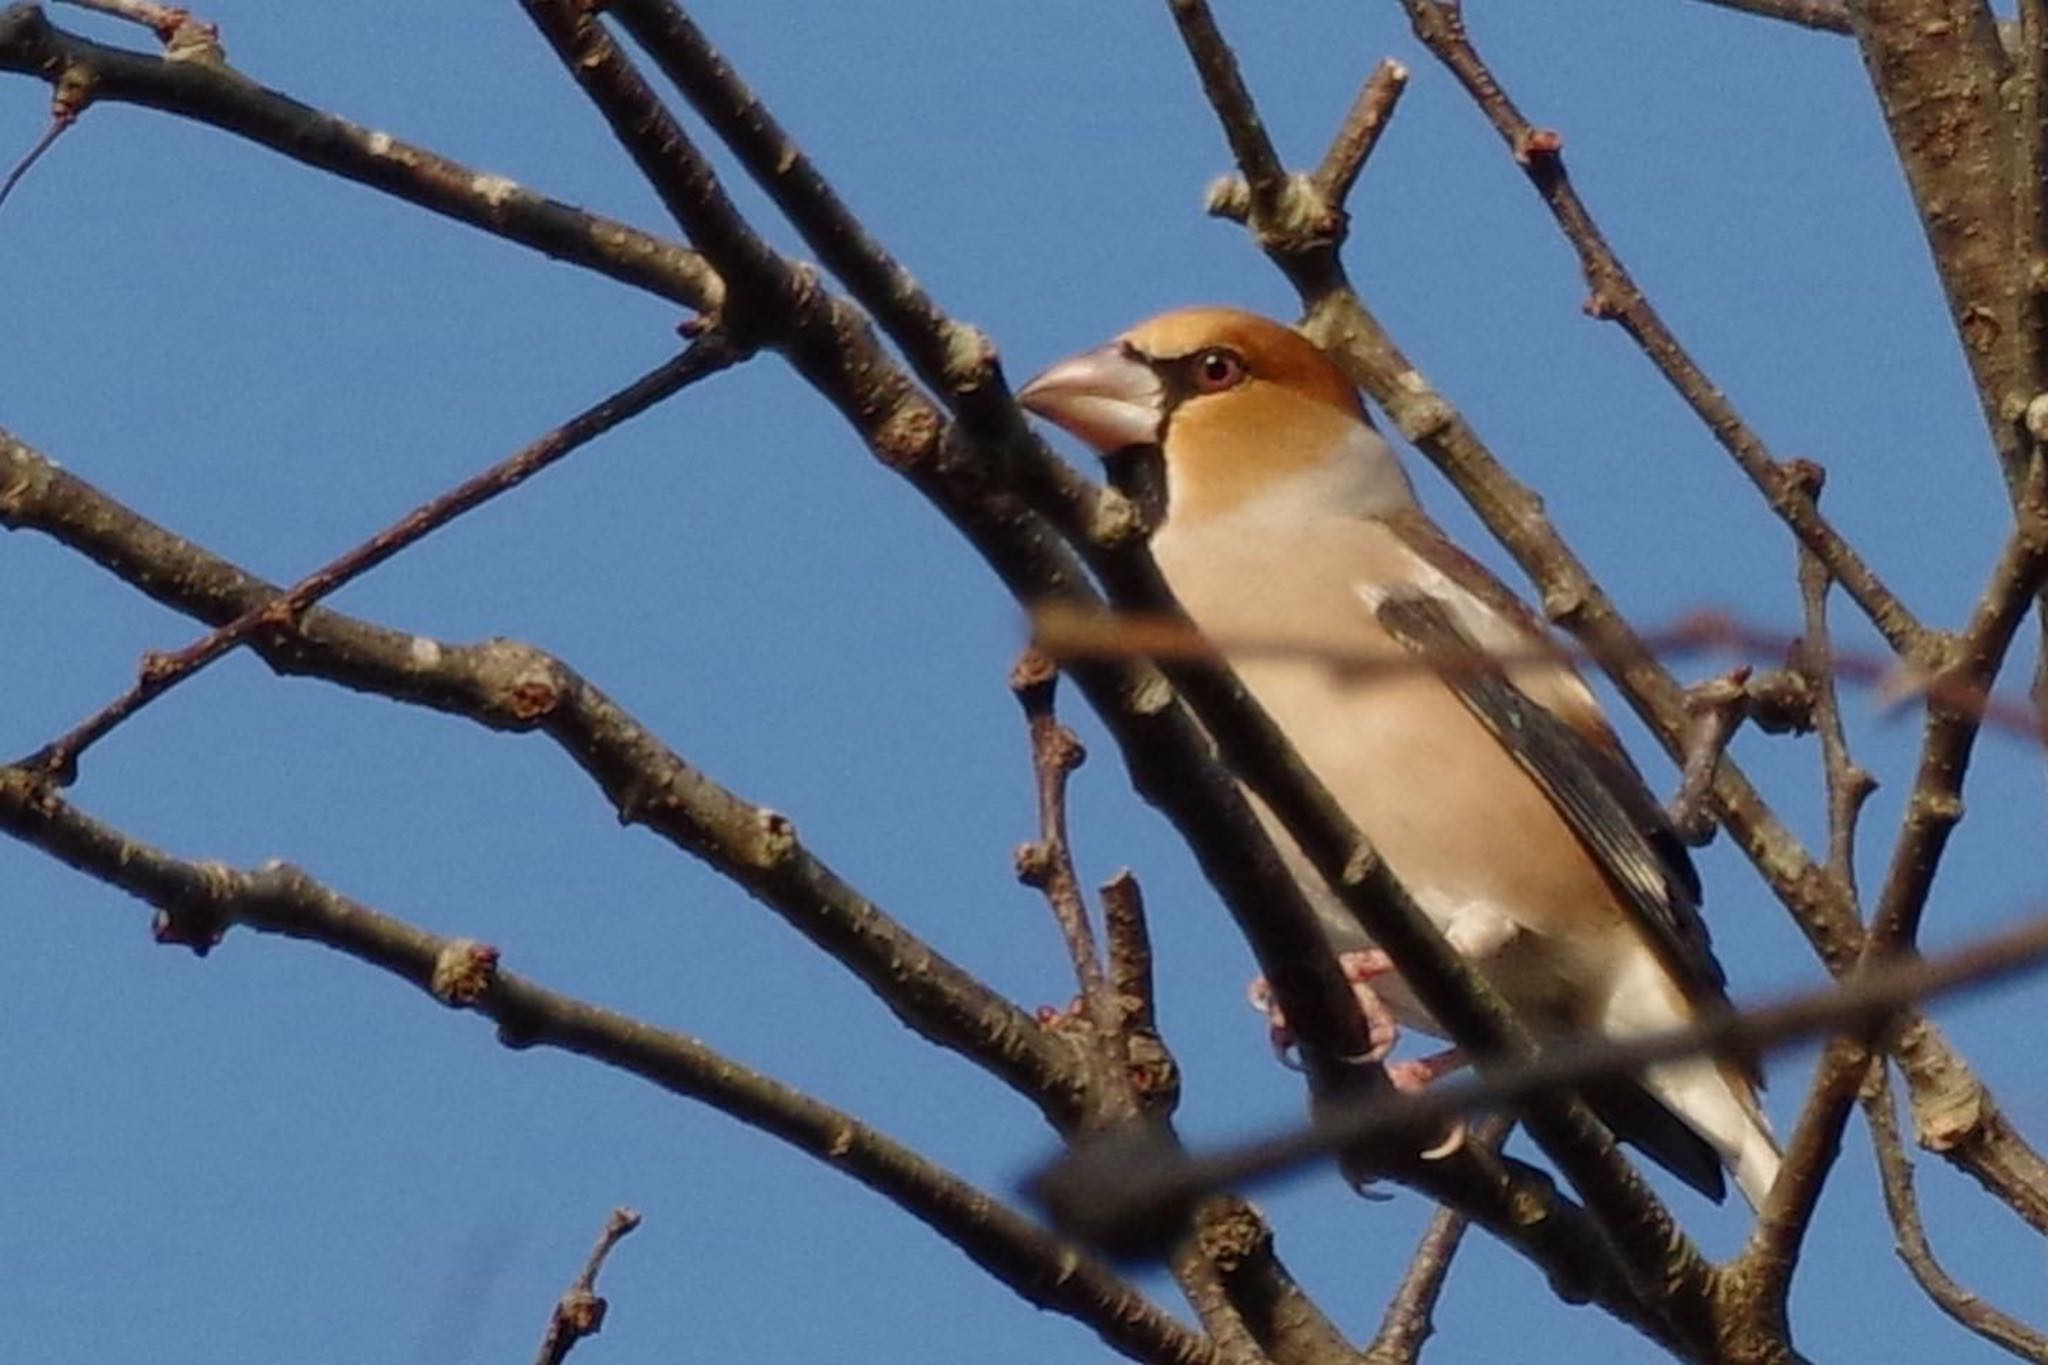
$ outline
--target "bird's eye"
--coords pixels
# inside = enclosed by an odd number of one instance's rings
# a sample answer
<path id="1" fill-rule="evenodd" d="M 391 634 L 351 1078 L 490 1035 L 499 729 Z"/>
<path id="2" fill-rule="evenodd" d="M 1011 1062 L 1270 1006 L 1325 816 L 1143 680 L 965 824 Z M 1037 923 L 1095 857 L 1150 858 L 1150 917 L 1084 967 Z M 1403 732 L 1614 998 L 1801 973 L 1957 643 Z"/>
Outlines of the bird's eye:
<path id="1" fill-rule="evenodd" d="M 1204 350 L 1197 355 L 1193 367 L 1194 388 L 1201 393 L 1215 393 L 1235 387 L 1247 377 L 1247 368 L 1241 356 L 1229 349 L 1217 347 Z"/>

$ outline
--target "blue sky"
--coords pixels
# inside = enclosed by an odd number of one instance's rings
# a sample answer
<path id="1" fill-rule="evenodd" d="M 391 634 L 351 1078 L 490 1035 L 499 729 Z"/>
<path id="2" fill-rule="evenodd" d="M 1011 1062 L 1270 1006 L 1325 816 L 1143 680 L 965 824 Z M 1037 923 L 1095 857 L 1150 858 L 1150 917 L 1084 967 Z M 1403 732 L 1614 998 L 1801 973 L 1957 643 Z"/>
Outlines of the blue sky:
<path id="1" fill-rule="evenodd" d="M 22 847 L 0 843 L 0 1094 L 0 1342 L 49 1362 L 519 1358 L 614 1203 L 647 1215 L 605 1274 L 614 1313 L 589 1359 L 1038 1360 L 1099 1354 L 1085 1329 L 1028 1308 L 873 1194 L 721 1117 L 571 1058 L 498 1049 L 487 1026 L 318 949 L 237 933 L 204 962 L 151 944 L 143 909 Z M 1023 634 L 1016 612 L 975 556 L 771 357 L 700 387 L 344 591 L 337 607 L 447 640 L 515 635 L 564 656 L 723 783 L 792 815 L 812 847 L 917 931 L 1027 1006 L 1070 996 L 1049 919 L 1008 870 L 1032 818 L 1023 733 L 1002 679 Z M 261 573 L 290 579 L 663 358 L 675 309 L 194 125 L 112 105 L 90 111 L 0 213 L 0 423 L 138 510 Z M 612 814 L 556 749 L 267 670 L 239 655 L 182 689 L 92 754 L 77 800 L 182 855 L 296 862 L 342 890 L 436 931 L 491 940 L 519 972 L 698 1037 L 869 1119 L 995 1190 L 1048 1154 L 1048 1135 L 1019 1101 L 906 1034 L 862 988 L 744 896 Z M 1828 509 L 1918 611 L 1956 622 L 1996 555 L 2007 513 L 1930 267 L 1853 45 L 1680 0 L 1473 6 L 1474 36 L 1534 121 L 1561 129 L 1573 175 L 1654 300 L 1776 451 L 1829 466 Z M 1161 5 L 716 2 L 693 11 L 856 207 L 947 307 L 995 336 L 1015 377 L 1168 305 L 1219 300 L 1286 314 L 1289 292 L 1238 231 L 1200 216 L 1201 191 L 1226 157 Z M 1406 348 L 1525 480 L 1622 604 L 1646 624 L 1706 605 L 1781 627 L 1797 621 L 1789 537 L 1616 329 L 1584 319 L 1573 259 L 1476 111 L 1410 39 L 1391 0 L 1219 7 L 1282 149 L 1309 162 L 1379 56 L 1407 60 L 1415 81 L 1355 200 L 1351 271 Z M 660 229 L 662 212 L 513 4 L 206 5 L 243 71 L 304 100 L 575 202 Z M 1168 829 L 1128 794 L 1112 745 L 1097 739 L 1074 794 L 1085 875 L 1135 866 L 1152 902 L 1168 1033 L 1187 1071 L 1186 1131 L 1215 1140 L 1299 1113 L 1298 1078 L 1273 1065 L 1241 994 L 1250 959 Z M 0 542 L 0 752 L 26 752 L 127 683 L 137 655 L 195 632 L 75 556 L 26 535 Z M 1953 1334 L 1892 1259 L 1859 1122 L 1822 1208 L 1794 1305 L 1797 1340 L 1823 1359 L 1998 1358 Z M 1262 1193 L 1288 1260 L 1343 1326 L 1368 1336 L 1428 1210 L 1412 1195 L 1366 1204 L 1322 1173 Z M 2040 895 L 2040 757 L 1988 741 L 1926 933 L 1938 945 L 2010 920 Z M 1593 1311 L 1556 1305 L 1530 1267 L 1475 1237 L 1444 1299 L 1437 1359 L 1650 1359 L 1649 1347 Z M 2040 1244 L 1941 1167 L 1922 1175 L 1936 1248 L 1962 1280 L 2023 1316 L 2045 1308 Z M 1725 842 L 1705 854 L 1710 915 L 1739 995 L 1811 983 L 1818 968 L 1776 904 Z M 2031 983 L 1939 1011 L 2024 1129 L 2048 1134 L 2048 1060 L 2029 1026 L 2045 996 Z M 1880 876 L 1917 728 L 1856 698 L 1850 710 L 1861 755 L 1886 783 L 1867 815 L 1865 880 Z M 1812 746 L 1747 735 L 1736 751 L 1801 832 L 1821 832 Z M 46 116 L 43 85 L 0 80 L 0 148 L 25 149 Z M 1738 1244 L 1748 1215 L 1672 1190 L 1675 1208 L 1717 1254 Z M 1773 1063 L 1770 1111 L 1788 1128 L 1812 1057 L 1796 1050 Z M 1510 568 L 1426 470 L 1423 495 L 1463 539 Z M 139 32 L 59 9 L 62 24 L 134 44 Z M 1627 734 L 1660 788 L 1674 776 L 1632 725 Z M 1845 647 L 1877 645 L 1844 614 Z"/>

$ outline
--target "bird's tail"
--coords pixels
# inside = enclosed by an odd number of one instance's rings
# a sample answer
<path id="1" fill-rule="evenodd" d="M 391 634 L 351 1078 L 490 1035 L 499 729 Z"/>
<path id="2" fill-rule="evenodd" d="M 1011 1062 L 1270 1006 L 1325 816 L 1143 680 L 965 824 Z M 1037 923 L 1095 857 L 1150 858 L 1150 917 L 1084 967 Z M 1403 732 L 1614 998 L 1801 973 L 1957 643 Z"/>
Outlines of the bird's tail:
<path id="1" fill-rule="evenodd" d="M 1642 1082 L 1656 1097 L 1713 1147 L 1751 1207 L 1760 1210 L 1778 1173 L 1781 1160 L 1779 1148 L 1756 1097 L 1755 1088 L 1733 1063 L 1703 1056 L 1660 1064 L 1647 1069 Z"/>
<path id="2" fill-rule="evenodd" d="M 1781 1160 L 1779 1148 L 1757 1098 L 1757 1088 L 1738 1063 L 1709 1057 L 1691 1057 L 1650 1066 L 1640 1077 L 1643 1087 L 1712 1148 L 1751 1206 L 1759 1210 L 1775 1180 Z M 1622 1036 L 1682 1026 L 1694 1014 L 1662 965 L 1646 950 L 1618 974 L 1608 999 L 1602 1026 L 1609 1035 Z"/>

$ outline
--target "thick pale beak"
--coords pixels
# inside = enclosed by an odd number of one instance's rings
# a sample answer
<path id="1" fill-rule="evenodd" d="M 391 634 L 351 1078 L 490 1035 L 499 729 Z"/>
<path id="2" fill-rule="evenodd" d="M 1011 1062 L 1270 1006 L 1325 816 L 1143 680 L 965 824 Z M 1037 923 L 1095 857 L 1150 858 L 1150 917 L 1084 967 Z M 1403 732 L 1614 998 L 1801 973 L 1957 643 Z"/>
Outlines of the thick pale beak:
<path id="1" fill-rule="evenodd" d="M 1057 362 L 1026 384 L 1015 396 L 1024 407 L 1072 433 L 1105 456 L 1125 447 L 1155 443 L 1159 438 L 1164 392 L 1157 374 L 1116 342 Z"/>

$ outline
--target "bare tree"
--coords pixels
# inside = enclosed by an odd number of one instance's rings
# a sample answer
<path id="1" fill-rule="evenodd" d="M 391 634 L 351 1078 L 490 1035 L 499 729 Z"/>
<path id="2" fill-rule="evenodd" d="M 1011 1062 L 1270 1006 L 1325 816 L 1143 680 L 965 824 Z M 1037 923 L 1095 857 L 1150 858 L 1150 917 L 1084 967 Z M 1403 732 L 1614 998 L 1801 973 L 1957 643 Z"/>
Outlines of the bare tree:
<path id="1" fill-rule="evenodd" d="M 1601 669 L 1681 770 L 1674 812 L 1700 841 L 1725 832 L 1842 986 L 1637 1045 L 1539 1053 L 1520 1021 L 1455 953 L 1246 693 L 1181 621 L 1148 556 L 1143 501 L 1063 464 L 1023 421 L 990 338 L 950 315 L 859 217 L 674 0 L 520 0 L 524 13 L 673 221 L 657 230 L 598 215 L 270 89 L 234 64 L 205 16 L 141 0 L 72 0 L 144 26 L 158 46 L 104 44 L 26 2 L 0 11 L 0 70 L 50 86 L 51 120 L 7 188 L 62 175 L 66 131 L 124 104 L 217 131 L 688 310 L 676 354 L 332 560 L 276 584 L 113 498 L 22 437 L 0 430 L 0 525 L 41 535 L 203 629 L 0 771 L 0 829 L 153 907 L 156 939 L 204 954 L 236 927 L 312 942 L 491 1020 L 507 1047 L 561 1049 L 724 1111 L 880 1192 L 1026 1301 L 1074 1318 L 1133 1359 L 1182 1362 L 1413 1361 L 1469 1225 L 1535 1264 L 1561 1300 L 1593 1305 L 1682 1360 L 1798 1360 L 1790 1301 L 1810 1225 L 1860 1104 L 1901 1254 L 1925 1293 L 1965 1331 L 2026 1359 L 2048 1359 L 2048 1336 L 1950 1278 L 1929 1243 L 1893 1107 L 1896 1080 L 1923 1146 L 1981 1186 L 1980 1208 L 2048 1233 L 2048 1167 L 1920 1004 L 1932 993 L 2027 966 L 2048 947 L 2036 924 L 1951 956 L 1918 957 L 1922 918 L 1957 822 L 1972 752 L 1987 727 L 2039 742 L 2048 685 L 2019 705 L 1997 691 L 2026 619 L 2048 585 L 2048 265 L 2048 8 L 2029 0 L 2005 23 L 1979 0 L 1722 0 L 1728 7 L 1859 47 L 1943 284 L 2012 515 L 1978 599 L 1954 626 L 1916 611 L 1822 508 L 1823 467 L 1774 453 L 1660 316 L 1567 174 L 1561 137 L 1525 119 L 1451 0 L 1399 0 L 1421 44 L 1486 119 L 1579 261 L 1591 316 L 1615 322 L 1724 449 L 1785 531 L 1804 626 L 1784 639 L 1736 613 L 1648 629 L 1631 622 L 1489 442 L 1390 335 L 1346 274 L 1350 194 L 1396 116 L 1412 73 L 1390 58 L 1371 71 L 1313 168 L 1289 169 L 1207 3 L 1168 0 L 1168 10 L 1236 168 L 1210 188 L 1209 212 L 1240 224 L 1299 295 L 1302 325 L 1467 500 L 1586 660 Z M 1073 1007 L 1032 1013 L 947 956 L 800 838 L 791 819 L 727 789 L 568 661 L 528 643 L 436 640 L 322 605 L 345 586 L 640 414 L 764 356 L 778 357 L 981 558 L 1044 632 L 1011 674 L 1031 757 L 1038 820 L 1016 870 L 1046 901 L 1072 964 Z M 69 793 L 105 739 L 238 650 L 291 674 L 552 743 L 613 813 L 743 888 L 869 989 L 902 1024 L 1020 1095 L 1091 1161 L 1059 1168 L 1043 1186 L 1062 1232 L 853 1114 L 689 1037 L 506 969 L 497 945 L 432 932 L 280 861 L 240 868 L 157 847 Z M 1082 750 L 1055 707 L 1063 677 L 1100 720 L 1138 792 L 1171 822 L 1221 896 L 1285 1008 L 1322 1121 L 1252 1153 L 1189 1156 L 1173 1128 L 1180 1076 L 1160 1024 L 1144 898 L 1128 873 L 1090 894 L 1069 841 L 1068 785 Z M 1624 1155 L 1575 1088 L 1680 1049 L 1745 1051 L 1816 1033 L 1828 1037 L 1787 1138 L 1787 1169 L 1740 1251 L 1712 1260 Z M 1337 1150 L 1351 1173 L 1399 1181 L 1440 1205 L 1375 1338 L 1356 1344 L 1282 1264 L 1273 1231 L 1231 1182 Z M 1308 906 L 1251 813 L 1247 790 L 1267 804 L 1484 1072 L 1482 1080 L 1404 1103 L 1359 1055 L 1364 1020 Z M 1857 823 L 1874 778 L 1852 752 L 1838 691 L 1846 683 L 1910 693 L 1924 713 L 1919 756 L 1883 880 L 1868 896 L 1856 881 Z M 1743 726 L 1815 736 L 1827 815 L 1827 846 L 1809 850 L 1727 751 Z M 603 1321 L 597 1269 L 635 1218 L 621 1212 L 550 1322 L 540 1358 L 558 1360 Z M 1070 1232 L 1164 1255 L 1196 1318 L 1187 1322 Z M 801 239 L 816 266 L 785 253 L 682 112 L 687 110 Z M 1425 1161 L 1416 1136 L 1454 1111 L 1497 1113 L 1458 1154 Z M 1884 645 L 1882 657 L 1836 648 L 1830 613 L 1841 599 Z M 1501 1148 L 1508 1116 L 1521 1124 L 1566 1184 Z M 1673 669 L 1709 650 L 1747 661 L 1687 685 Z M 1492 668 L 1503 661 L 1436 654 L 1412 666 Z"/>

